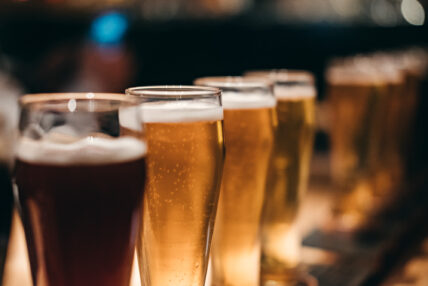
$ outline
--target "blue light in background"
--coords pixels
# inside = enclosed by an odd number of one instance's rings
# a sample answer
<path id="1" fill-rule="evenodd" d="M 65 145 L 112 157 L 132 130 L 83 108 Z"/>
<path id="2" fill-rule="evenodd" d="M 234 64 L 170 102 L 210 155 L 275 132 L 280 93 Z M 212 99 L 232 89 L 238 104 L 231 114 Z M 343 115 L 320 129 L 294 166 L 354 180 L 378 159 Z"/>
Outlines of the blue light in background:
<path id="1" fill-rule="evenodd" d="M 103 44 L 114 44 L 119 43 L 122 39 L 128 27 L 128 21 L 126 17 L 122 14 L 118 12 L 108 12 L 97 17 L 92 23 L 90 33 L 91 39 L 98 43 Z"/>

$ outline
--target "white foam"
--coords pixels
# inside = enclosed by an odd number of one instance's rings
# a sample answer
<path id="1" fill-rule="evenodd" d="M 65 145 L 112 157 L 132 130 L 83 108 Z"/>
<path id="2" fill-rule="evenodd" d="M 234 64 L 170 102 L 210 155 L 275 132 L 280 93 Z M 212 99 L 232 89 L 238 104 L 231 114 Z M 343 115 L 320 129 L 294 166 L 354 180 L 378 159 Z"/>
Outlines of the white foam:
<path id="1" fill-rule="evenodd" d="M 274 92 L 277 99 L 289 99 L 293 100 L 295 99 L 312 98 L 316 96 L 316 91 L 314 87 L 312 86 L 286 86 L 276 85 L 274 89 Z"/>
<path id="2" fill-rule="evenodd" d="M 245 109 L 272 108 L 276 106 L 276 98 L 268 94 L 249 94 L 233 92 L 223 92 L 222 97 L 223 109 Z"/>
<path id="3" fill-rule="evenodd" d="M 58 135 L 50 134 L 50 136 L 40 140 L 35 140 L 27 138 L 21 138 L 18 143 L 17 150 L 17 156 L 20 160 L 33 163 L 61 165 L 91 165 L 124 162 L 143 157 L 146 153 L 147 148 L 145 143 L 135 138 L 129 137 L 124 137 L 115 139 L 111 139 L 96 137 L 88 137 L 78 140 L 51 140 L 46 138 L 57 139 L 63 135 Z"/>
<path id="4" fill-rule="evenodd" d="M 139 107 L 137 106 L 138 107 L 133 107 L 123 108 L 119 109 L 119 122 L 120 126 L 122 126 L 131 130 L 137 131 L 141 131 L 142 130 L 142 126 L 141 122 L 138 117 L 139 113 L 136 112 L 139 111 L 134 109 Z"/>
<path id="5" fill-rule="evenodd" d="M 383 83 L 382 78 L 379 72 L 374 72 L 376 71 L 370 70 L 363 71 L 356 69 L 351 68 L 353 67 L 348 67 L 333 67 L 328 70 L 326 74 L 326 79 L 329 84 L 346 85 L 354 85 L 367 86 L 378 85 Z"/>
<path id="6" fill-rule="evenodd" d="M 187 122 L 210 121 L 223 120 L 223 108 L 212 103 L 196 102 L 176 101 L 174 102 L 163 102 L 145 103 L 141 105 L 141 114 L 144 123 L 176 123 Z"/>

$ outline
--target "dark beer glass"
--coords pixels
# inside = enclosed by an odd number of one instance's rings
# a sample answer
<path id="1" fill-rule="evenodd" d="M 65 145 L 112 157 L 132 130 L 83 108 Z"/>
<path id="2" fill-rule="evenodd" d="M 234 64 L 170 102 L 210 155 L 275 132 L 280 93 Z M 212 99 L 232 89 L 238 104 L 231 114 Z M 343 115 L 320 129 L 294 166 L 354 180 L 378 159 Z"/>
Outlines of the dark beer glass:
<path id="1" fill-rule="evenodd" d="M 145 173 L 145 162 L 146 146 L 140 134 L 142 128 L 139 110 L 132 100 L 122 95 L 110 94 L 78 93 L 80 94 L 51 94 L 25 95 L 20 101 L 22 109 L 19 126 L 19 136 L 16 153 L 15 179 L 18 189 L 18 195 L 27 242 L 34 285 L 53 286 L 128 286 L 130 277 L 136 237 L 140 221 Z M 123 135 L 123 122 L 125 117 L 126 128 L 134 130 L 132 135 Z"/>

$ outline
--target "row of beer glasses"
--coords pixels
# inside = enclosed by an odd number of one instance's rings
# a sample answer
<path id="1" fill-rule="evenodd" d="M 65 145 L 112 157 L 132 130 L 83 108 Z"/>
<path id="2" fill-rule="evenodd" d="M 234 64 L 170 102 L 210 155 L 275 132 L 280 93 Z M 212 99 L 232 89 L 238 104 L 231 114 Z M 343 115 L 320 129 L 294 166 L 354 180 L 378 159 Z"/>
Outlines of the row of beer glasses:
<path id="1" fill-rule="evenodd" d="M 249 74 L 245 77 L 202 78 L 195 81 L 198 86 L 169 86 L 129 88 L 125 95 L 84 93 L 26 95 L 20 99 L 21 111 L 14 174 L 20 210 L 25 230 L 34 285 L 102 285 L 129 286 L 134 247 L 137 249 L 142 285 L 204 285 L 212 237 L 212 285 L 259 285 L 261 281 L 281 279 L 291 282 L 299 279 L 297 251 L 300 243 L 295 227 L 298 206 L 307 182 L 314 124 L 314 78 L 307 72 L 269 71 Z"/>
<path id="2" fill-rule="evenodd" d="M 409 155 L 409 145 L 412 139 L 414 120 L 419 94 L 420 82 L 425 76 L 428 65 L 428 57 L 424 50 L 412 49 L 406 51 L 353 56 L 332 61 L 326 72 L 328 110 L 331 123 L 330 130 L 332 179 L 341 193 L 335 207 L 335 228 L 347 231 L 357 229 L 365 224 L 370 217 L 395 196 L 406 180 L 406 165 Z"/>

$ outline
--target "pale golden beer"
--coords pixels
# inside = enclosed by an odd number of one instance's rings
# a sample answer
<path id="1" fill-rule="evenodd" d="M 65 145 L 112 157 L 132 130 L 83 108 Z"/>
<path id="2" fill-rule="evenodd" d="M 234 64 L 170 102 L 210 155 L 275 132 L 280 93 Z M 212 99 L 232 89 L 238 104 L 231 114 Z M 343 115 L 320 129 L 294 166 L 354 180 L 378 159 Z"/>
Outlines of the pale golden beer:
<path id="1" fill-rule="evenodd" d="M 220 87 L 223 91 L 224 127 L 226 154 L 220 198 L 214 233 L 212 249 L 212 285 L 225 285 L 254 286 L 259 285 L 260 259 L 261 248 L 260 239 L 260 225 L 265 192 L 265 186 L 269 160 L 274 141 L 275 107 L 275 101 L 268 81 L 248 80 L 240 78 L 203 78 L 195 81 L 196 84 Z"/>
<path id="2" fill-rule="evenodd" d="M 267 187 L 267 194 L 264 211 L 262 234 L 262 275 L 264 281 L 271 279 L 292 279 L 299 261 L 300 238 L 295 223 L 301 199 L 307 185 L 313 141 L 315 122 L 315 97 L 314 78 L 309 72 L 297 71 L 277 70 L 279 71 L 249 72 L 245 75 L 252 77 L 267 77 L 275 82 L 275 94 L 277 101 L 278 126 L 276 132 L 275 148 L 273 153 Z"/>
<path id="3" fill-rule="evenodd" d="M 363 213 L 362 203 L 371 204 L 365 201 L 370 197 L 372 190 L 368 180 L 369 176 L 370 144 L 373 144 L 370 129 L 373 124 L 375 95 L 377 91 L 377 81 L 373 81 L 368 75 L 342 69 L 331 70 L 327 78 L 328 88 L 327 92 L 331 122 L 330 130 L 331 164 L 332 178 L 340 193 L 335 206 L 335 212 L 343 228 L 352 228 L 361 222 Z M 364 202 L 359 201 L 360 196 Z"/>
<path id="4" fill-rule="evenodd" d="M 335 208 L 337 227 L 352 231 L 370 220 L 371 216 L 380 210 L 397 196 L 406 178 L 406 169 L 409 158 L 409 144 L 412 139 L 413 119 L 417 105 L 418 89 L 418 77 L 422 77 L 426 69 L 426 53 L 419 51 L 411 50 L 397 53 L 378 53 L 364 56 L 360 55 L 339 60 L 329 66 L 326 76 L 327 80 L 327 100 L 329 104 L 330 118 L 331 167 L 333 181 L 341 192 Z"/>
<path id="5" fill-rule="evenodd" d="M 331 121 L 330 132 L 332 177 L 336 186 L 340 191 L 335 209 L 338 227 L 348 230 L 352 230 L 364 223 L 379 202 L 377 196 L 391 189 L 391 162 L 394 146 L 397 140 L 395 135 L 390 132 L 397 132 L 397 124 L 391 126 L 388 121 L 398 119 L 394 110 L 399 96 L 396 92 L 396 87 L 401 83 L 399 74 L 390 75 L 387 71 L 373 65 L 371 61 L 367 63 L 361 59 L 361 66 L 348 65 L 330 68 L 327 75 L 328 88 L 327 92 Z"/>
<path id="6" fill-rule="evenodd" d="M 352 80 L 346 81 L 346 79 L 329 79 L 328 86 L 328 99 L 332 124 L 330 136 L 331 148 L 332 171 L 333 179 L 340 184 L 349 184 L 354 181 L 356 176 L 367 170 L 369 134 L 368 126 L 371 124 L 370 115 L 371 102 L 375 91 L 375 87 L 370 81 L 364 82 L 360 82 Z"/>
<path id="7" fill-rule="evenodd" d="M 139 96 L 147 102 L 142 102 L 143 123 L 145 122 L 145 135 L 148 145 L 147 167 L 148 181 L 145 192 L 142 229 L 138 241 L 137 248 L 142 285 L 149 286 L 203 286 L 206 274 L 210 245 L 217 205 L 224 156 L 222 123 L 223 113 L 220 104 L 220 91 L 216 89 L 192 87 L 145 87 L 126 90 L 128 94 Z"/>

